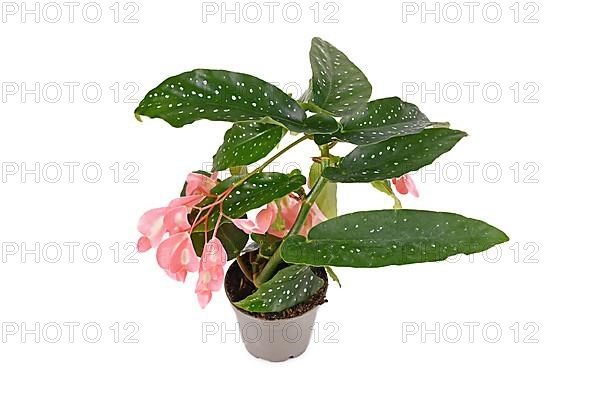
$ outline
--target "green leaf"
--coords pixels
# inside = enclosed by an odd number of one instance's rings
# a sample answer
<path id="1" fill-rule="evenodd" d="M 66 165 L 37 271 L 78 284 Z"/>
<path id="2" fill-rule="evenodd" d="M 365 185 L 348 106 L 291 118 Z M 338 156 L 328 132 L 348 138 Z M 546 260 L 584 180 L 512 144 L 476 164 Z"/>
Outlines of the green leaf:
<path id="1" fill-rule="evenodd" d="M 328 266 L 326 266 L 324 267 L 331 279 L 335 281 L 341 289 L 342 286 L 340 281 L 338 277 L 332 268 Z"/>
<path id="2" fill-rule="evenodd" d="M 394 202 L 393 209 L 401 209 L 402 207 L 401 202 L 392 188 L 389 180 L 380 180 L 371 182 L 371 185 L 376 189 L 392 198 Z"/>
<path id="3" fill-rule="evenodd" d="M 260 253 L 263 257 L 270 258 L 275 252 L 278 248 L 281 242 L 282 242 L 282 238 L 277 237 L 273 235 L 267 234 L 262 235 L 254 233 L 250 236 L 258 245 Z"/>
<path id="4" fill-rule="evenodd" d="M 399 177 L 409 172 L 417 170 L 431 163 L 438 157 L 452 149 L 463 137 L 468 136 L 465 132 L 444 128 L 431 128 L 417 134 L 395 137 L 382 142 L 358 147 L 346 156 L 337 167 L 329 167 L 322 173 L 328 180 L 339 182 L 368 182 L 390 178 Z"/>
<path id="5" fill-rule="evenodd" d="M 344 117 L 340 122 L 343 127 L 341 132 L 336 135 L 337 139 L 343 141 L 359 145 L 365 145 L 380 142 L 396 136 L 415 134 L 421 131 L 432 124 L 425 115 L 421 113 L 417 106 L 403 101 L 397 97 L 392 97 L 372 101 L 367 104 L 367 108 L 353 115 Z"/>
<path id="6" fill-rule="evenodd" d="M 285 129 L 277 125 L 267 124 L 255 122 L 241 122 L 233 125 L 225 134 L 224 141 L 213 158 L 213 170 L 218 171 L 224 170 L 231 167 L 242 166 L 250 164 L 261 159 L 270 153 L 272 149 L 276 147 L 285 133 Z"/>
<path id="7" fill-rule="evenodd" d="M 308 133 L 312 133 L 331 134 L 337 132 L 342 126 L 332 117 L 327 115 L 321 114 L 314 114 L 306 119 L 304 122 L 304 128 L 297 128 L 300 129 L 304 129 L 303 132 Z"/>
<path id="8" fill-rule="evenodd" d="M 244 249 L 248 241 L 249 236 L 230 222 L 223 222 L 220 226 L 216 236 L 222 243 L 226 251 L 228 259 L 229 260 L 233 259 L 240 255 Z M 196 253 L 200 258 L 205 242 L 205 237 L 204 232 L 192 232 L 191 239 Z M 213 235 L 213 231 L 207 233 L 207 237 L 210 239 Z"/>
<path id="9" fill-rule="evenodd" d="M 328 181 L 316 200 L 316 204 L 323 214 L 329 219 L 337 216 L 337 183 Z M 310 169 L 309 176 L 309 187 L 312 188 L 321 175 L 322 171 L 322 165 L 319 163 L 313 163 Z"/>
<path id="10" fill-rule="evenodd" d="M 167 79 L 146 95 L 135 111 L 136 116 L 144 116 L 163 119 L 174 127 L 181 127 L 201 119 L 235 122 L 260 119 L 268 117 L 284 125 L 302 125 L 306 117 L 305 112 L 297 102 L 277 87 L 256 77 L 246 74 L 221 70 L 197 69 Z"/>
<path id="11" fill-rule="evenodd" d="M 285 268 L 276 273 L 274 277 L 259 287 L 257 291 L 240 301 L 233 304 L 238 307 L 247 311 L 254 312 L 278 312 L 294 306 L 307 300 L 319 290 L 324 285 L 324 280 L 318 277 L 309 266 L 303 265 L 293 265 Z"/>
<path id="12" fill-rule="evenodd" d="M 224 214 L 231 218 L 240 218 L 249 211 L 256 209 L 301 188 L 306 182 L 306 178 L 301 175 L 289 175 L 273 172 L 262 172 L 251 177 L 231 192 L 222 203 Z M 241 177 L 237 176 L 233 176 L 219 183 L 212 191 L 212 193 L 218 195 L 223 193 L 235 183 L 240 181 Z M 218 210 L 214 210 L 212 215 L 208 220 L 208 230 L 214 229 L 218 215 Z M 204 231 L 206 228 L 204 224 L 200 224 L 194 229 L 198 231 Z"/>
<path id="13" fill-rule="evenodd" d="M 312 103 L 336 116 L 351 114 L 365 107 L 371 95 L 372 87 L 363 72 L 350 61 L 347 56 L 329 43 L 319 38 L 313 38 L 310 51 L 310 61 L 312 69 Z"/>
<path id="14" fill-rule="evenodd" d="M 352 267 L 378 267 L 416 263 L 439 261 L 460 253 L 469 254 L 484 251 L 493 246 L 507 241 L 508 237 L 500 230 L 484 222 L 456 214 L 414 210 L 379 210 L 353 213 L 322 222 L 310 231 L 307 238 L 300 236 L 289 237 L 282 245 L 282 257 L 287 263 L 329 266 Z"/>

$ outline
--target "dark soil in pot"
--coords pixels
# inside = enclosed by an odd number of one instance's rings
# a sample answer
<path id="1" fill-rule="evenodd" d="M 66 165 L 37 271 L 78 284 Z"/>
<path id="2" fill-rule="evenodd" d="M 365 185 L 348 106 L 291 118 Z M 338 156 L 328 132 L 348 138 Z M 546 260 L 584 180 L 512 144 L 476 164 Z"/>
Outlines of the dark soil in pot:
<path id="1" fill-rule="evenodd" d="M 328 284 L 328 277 L 324 268 L 318 267 L 312 267 L 313 272 L 319 277 L 324 280 L 324 285 L 312 297 L 307 300 L 281 312 L 263 313 L 255 313 L 244 310 L 238 308 L 240 311 L 253 317 L 268 320 L 275 320 L 292 318 L 300 316 L 320 305 L 327 302 L 326 295 Z M 257 290 L 252 283 L 245 277 L 236 261 L 231 264 L 226 273 L 224 285 L 227 297 L 233 303 L 242 300 Z"/>

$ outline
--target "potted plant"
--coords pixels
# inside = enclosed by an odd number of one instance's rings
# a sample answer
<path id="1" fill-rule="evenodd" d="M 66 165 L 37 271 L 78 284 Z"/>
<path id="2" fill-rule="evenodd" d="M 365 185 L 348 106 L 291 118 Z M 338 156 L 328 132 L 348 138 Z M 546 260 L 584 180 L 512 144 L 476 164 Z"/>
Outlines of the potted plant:
<path id="1" fill-rule="evenodd" d="M 364 74 L 340 51 L 322 39 L 313 38 L 310 53 L 312 76 L 308 90 L 297 100 L 267 82 L 250 75 L 222 70 L 197 69 L 168 78 L 145 96 L 135 111 L 136 117 L 160 118 L 177 128 L 201 119 L 233 122 L 214 158 L 212 171 L 196 171 L 188 175 L 181 194 L 165 206 L 146 212 L 140 220 L 138 250 L 142 252 L 157 246 L 157 261 L 169 276 L 183 282 L 188 273 L 199 273 L 195 294 L 203 309 L 223 284 L 237 316 L 246 346 L 255 356 L 279 362 L 301 354 L 306 348 L 318 306 L 325 302 L 328 276 L 339 283 L 332 267 L 376 268 L 384 266 L 439 261 L 460 253 L 469 254 L 480 252 L 509 239 L 502 231 L 484 222 L 451 213 L 404 209 L 393 188 L 402 194 L 419 195 L 409 173 L 427 165 L 454 147 L 467 133 L 449 128 L 449 124 L 432 122 L 414 105 L 395 97 L 370 100 L 372 88 Z M 366 182 L 394 199 L 394 208 L 337 215 L 336 184 Z M 304 141 L 314 141 L 315 151 L 308 179 L 296 170 L 288 174 L 265 171 L 272 162 Z M 332 149 L 339 141 L 356 145 L 348 155 L 333 154 Z M 290 143 L 276 150 L 288 132 L 293 136 Z M 229 260 L 235 260 L 224 276 L 224 267 Z M 253 220 L 246 215 L 254 210 L 259 210 Z M 293 325 L 294 333 L 286 335 L 286 329 Z"/>

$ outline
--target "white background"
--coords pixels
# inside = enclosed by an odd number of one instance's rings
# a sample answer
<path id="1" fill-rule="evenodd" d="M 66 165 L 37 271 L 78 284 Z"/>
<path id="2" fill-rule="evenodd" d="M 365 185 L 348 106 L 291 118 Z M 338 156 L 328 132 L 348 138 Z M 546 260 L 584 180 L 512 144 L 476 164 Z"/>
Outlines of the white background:
<path id="1" fill-rule="evenodd" d="M 234 14 L 221 21 L 223 5 L 198 1 L 138 2 L 133 24 L 122 21 L 135 7 L 121 2 L 116 24 L 113 2 L 100 2 L 103 13 L 97 24 L 84 20 L 81 1 L 70 23 L 63 3 L 61 20 L 51 24 L 56 9 L 45 8 L 47 15 L 25 15 L 19 2 L 17 14 L 3 13 L 0 25 L 2 101 L 0 105 L 0 158 L 4 174 L 0 187 L 0 238 L 3 248 L 0 276 L 0 319 L 4 339 L 0 343 L 0 399 L 52 398 L 73 399 L 139 398 L 358 398 L 465 399 L 598 398 L 598 267 L 595 255 L 598 228 L 596 184 L 598 81 L 596 2 L 500 2 L 486 8 L 480 2 L 469 22 L 468 7 L 458 2 L 463 17 L 455 23 L 456 5 L 438 4 L 439 13 L 422 16 L 423 5 L 386 1 L 303 2 L 278 4 L 270 23 L 267 6 L 259 2 L 263 19 L 251 23 L 256 9 L 239 4 L 238 23 Z M 165 277 L 151 254 L 132 255 L 129 243 L 137 240 L 136 223 L 142 212 L 175 198 L 187 173 L 210 162 L 228 124 L 202 121 L 178 130 L 159 120 L 136 122 L 127 93 L 137 100 L 166 77 L 198 67 L 227 69 L 249 73 L 288 88 L 305 87 L 311 72 L 307 54 L 313 35 L 331 41 L 361 67 L 374 87 L 373 98 L 401 95 L 420 106 L 431 120 L 446 121 L 470 134 L 426 174 L 413 175 L 422 197 L 403 199 L 406 207 L 456 212 L 484 220 L 505 230 L 512 239 L 495 252 L 451 262 L 367 270 L 337 269 L 344 288 L 331 287 L 317 318 L 319 337 L 300 358 L 276 365 L 251 357 L 232 333 L 204 337 L 210 326 L 234 330 L 235 316 L 221 291 L 205 311 L 196 304 L 193 278 L 182 285 Z M 367 185 L 343 185 L 340 192 L 341 211 L 391 207 L 390 200 Z M 295 160 L 306 170 L 316 149 L 307 143 L 297 151 Z M 402 337 L 408 326 L 433 329 L 439 322 L 439 344 L 433 334 Z M 71 183 L 65 163 L 78 163 Z M 462 338 L 452 344 L 456 323 L 462 328 Z M 466 323 L 478 323 L 471 343 Z M 68 242 L 76 242 L 73 259 L 69 259 Z M 67 325 L 77 322 L 71 344 Z M 465 83 L 477 84 L 471 100 Z M 99 325 L 103 332 L 96 344 L 91 342 Z M 77 83 L 71 102 L 67 82 Z M 39 162 L 39 173 L 22 174 L 24 168 L 35 169 Z M 503 11 L 499 21 L 492 24 L 498 6 Z M 55 101 L 57 83 L 63 89 L 61 98 Z M 464 90 L 460 99 L 452 89 L 458 85 Z M 59 163 L 62 178 L 52 183 Z M 103 175 L 91 184 L 98 165 Z M 57 323 L 63 336 L 54 344 Z M 432 92 L 422 99 L 422 84 Z M 103 90 L 96 103 L 95 86 Z M 63 254 L 54 262 L 57 246 Z M 294 23 L 298 6 L 303 14 Z"/>

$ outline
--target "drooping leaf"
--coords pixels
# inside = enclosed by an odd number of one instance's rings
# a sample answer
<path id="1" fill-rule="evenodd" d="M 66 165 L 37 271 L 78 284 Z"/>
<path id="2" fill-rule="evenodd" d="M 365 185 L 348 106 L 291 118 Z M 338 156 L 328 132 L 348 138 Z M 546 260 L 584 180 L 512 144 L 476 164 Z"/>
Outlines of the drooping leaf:
<path id="1" fill-rule="evenodd" d="M 316 200 L 316 204 L 323 214 L 328 218 L 333 218 L 337 216 L 337 183 L 328 181 Z M 322 171 L 322 165 L 319 163 L 313 163 L 310 169 L 309 176 L 309 187 L 312 188 L 321 175 Z"/>
<path id="2" fill-rule="evenodd" d="M 285 129 L 280 126 L 255 122 L 241 122 L 233 125 L 225 134 L 224 141 L 213 158 L 213 171 L 220 171 L 232 167 L 248 165 L 263 158 L 275 148 L 285 133 Z"/>
<path id="3" fill-rule="evenodd" d="M 273 278 L 262 285 L 255 292 L 244 299 L 235 303 L 235 306 L 250 312 L 278 312 L 294 306 L 307 300 L 319 290 L 324 285 L 324 280 L 318 277 L 309 266 L 303 265 L 291 265 L 277 272 Z"/>
<path id="4" fill-rule="evenodd" d="M 376 189 L 392 198 L 394 202 L 393 209 L 401 209 L 402 207 L 401 202 L 392 188 L 389 180 L 379 180 L 371 182 L 371 185 Z"/>
<path id="5" fill-rule="evenodd" d="M 359 146 L 345 157 L 341 161 L 337 167 L 329 167 L 322 173 L 327 179 L 338 182 L 366 182 L 399 177 L 409 172 L 417 170 L 431 163 L 438 157 L 452 149 L 463 137 L 468 136 L 465 132 L 443 128 L 430 128 L 416 134 L 394 137 L 385 141 L 363 146 Z"/>
<path id="6" fill-rule="evenodd" d="M 341 283 L 337 275 L 331 267 L 327 266 L 324 266 L 325 269 L 330 278 L 336 282 L 340 288 L 342 287 Z"/>
<path id="7" fill-rule="evenodd" d="M 351 114 L 365 107 L 371 95 L 372 87 L 363 72 L 347 58 L 347 56 L 329 43 L 319 38 L 313 38 L 310 51 L 310 61 L 313 73 L 311 82 L 312 92 L 311 102 L 336 116 Z"/>
<path id="8" fill-rule="evenodd" d="M 234 225 L 234 224 L 227 221 L 221 224 L 216 236 L 222 243 L 226 251 L 228 259 L 229 260 L 233 259 L 240 255 L 244 249 L 248 241 L 249 235 L 245 233 Z M 202 256 L 202 252 L 205 242 L 205 237 L 204 232 L 192 232 L 191 238 L 195 251 L 198 256 Z M 206 233 L 209 241 L 213 234 L 213 231 Z"/>
<path id="9" fill-rule="evenodd" d="M 281 173 L 271 172 L 262 172 L 251 177 L 231 191 L 222 204 L 223 213 L 231 218 L 240 218 L 249 211 L 259 208 L 275 200 L 301 188 L 306 183 L 306 179 L 303 175 L 294 174 L 290 175 Z M 237 176 L 233 176 L 219 183 L 211 192 L 217 196 L 223 193 L 234 184 L 240 181 L 241 177 Z M 219 206 L 214 206 L 216 208 L 208 219 L 208 230 L 214 229 L 218 216 Z M 206 226 L 202 223 L 197 226 L 194 230 L 201 231 L 207 230 Z"/>
<path id="10" fill-rule="evenodd" d="M 359 145 L 365 145 L 380 142 L 396 136 L 415 134 L 421 131 L 432 124 L 424 114 L 420 112 L 417 106 L 403 101 L 397 97 L 392 97 L 372 101 L 367 104 L 367 108 L 352 115 L 344 117 L 340 122 L 343 128 L 335 137 L 339 140 Z"/>
<path id="11" fill-rule="evenodd" d="M 266 117 L 284 125 L 302 125 L 306 117 L 305 112 L 297 102 L 277 87 L 256 77 L 246 74 L 222 70 L 196 69 L 167 79 L 146 95 L 135 111 L 136 116 L 143 116 L 162 119 L 177 128 L 201 119 L 236 122 L 251 120 L 259 120 Z"/>
<path id="12" fill-rule="evenodd" d="M 439 261 L 460 253 L 469 254 L 484 251 L 495 245 L 507 241 L 508 237 L 500 230 L 484 222 L 456 214 L 415 210 L 380 210 L 353 213 L 322 222 L 310 231 L 307 238 L 300 236 L 289 237 L 282 245 L 282 257 L 287 263 L 314 265 L 349 267 L 378 267 L 435 261 Z"/>

